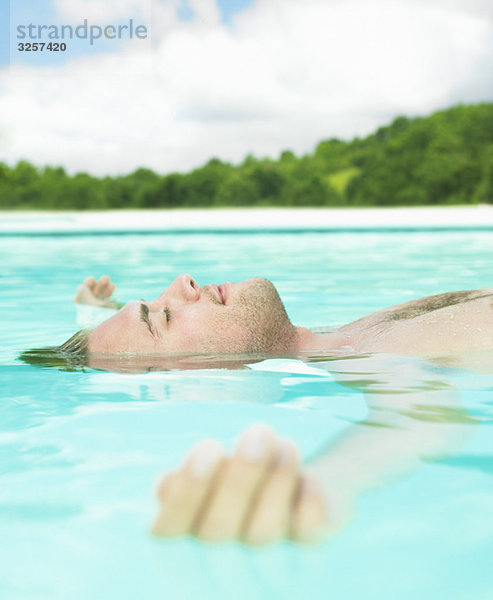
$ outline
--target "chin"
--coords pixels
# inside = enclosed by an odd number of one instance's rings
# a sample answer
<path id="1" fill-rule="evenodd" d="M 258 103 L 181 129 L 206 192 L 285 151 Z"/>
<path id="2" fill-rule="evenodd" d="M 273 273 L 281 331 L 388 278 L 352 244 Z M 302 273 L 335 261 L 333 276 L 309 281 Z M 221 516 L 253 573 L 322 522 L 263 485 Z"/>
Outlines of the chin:
<path id="1" fill-rule="evenodd" d="M 281 299 L 275 287 L 269 280 L 262 278 L 252 278 L 238 296 L 238 315 L 243 323 L 243 334 L 241 338 L 245 341 L 244 350 L 248 352 L 260 353 L 285 352 L 292 351 L 296 344 L 296 329 L 291 323 Z"/>

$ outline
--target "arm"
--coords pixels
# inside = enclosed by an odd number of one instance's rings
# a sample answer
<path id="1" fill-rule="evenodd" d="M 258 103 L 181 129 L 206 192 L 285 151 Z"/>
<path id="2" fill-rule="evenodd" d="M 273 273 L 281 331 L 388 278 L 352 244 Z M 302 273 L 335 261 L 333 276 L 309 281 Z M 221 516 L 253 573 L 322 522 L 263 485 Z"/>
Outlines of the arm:
<path id="1" fill-rule="evenodd" d="M 96 281 L 94 277 L 89 277 L 82 282 L 78 287 L 73 301 L 77 304 L 91 305 L 105 308 L 118 309 L 122 308 L 124 304 L 114 299 L 110 299 L 116 287 L 108 276 L 103 276 Z"/>
<path id="2" fill-rule="evenodd" d="M 156 535 L 171 536 L 190 534 L 204 540 L 220 540 L 236 538 L 249 543 L 267 543 L 286 537 L 298 541 L 309 541 L 319 538 L 322 533 L 333 533 L 340 529 L 351 516 L 352 507 L 361 493 L 418 467 L 423 459 L 449 452 L 463 444 L 468 428 L 463 426 L 474 422 L 460 405 L 459 393 L 446 382 L 421 370 L 418 363 L 382 365 L 375 362 L 383 359 L 378 357 L 334 362 L 334 371 L 341 382 L 356 388 L 363 388 L 370 410 L 368 418 L 334 441 L 305 468 L 292 457 L 287 462 L 281 457 L 294 451 L 291 443 L 277 438 L 271 431 L 267 445 L 270 449 L 254 467 L 236 451 L 230 459 L 218 445 L 197 446 L 181 468 L 164 478 L 158 492 L 161 510 L 153 530 Z M 206 475 L 198 483 L 193 474 L 197 460 L 200 471 L 205 462 L 209 465 Z"/>
<path id="3" fill-rule="evenodd" d="M 367 418 L 330 443 L 310 464 L 310 470 L 322 483 L 330 505 L 335 509 L 329 529 L 337 529 L 345 523 L 350 516 L 352 506 L 361 493 L 380 486 L 399 476 L 404 475 L 418 468 L 427 460 L 455 452 L 466 443 L 472 432 L 469 426 L 476 423 L 462 406 L 460 392 L 446 380 L 422 367 L 420 361 L 412 359 L 401 360 L 383 355 L 375 355 L 355 361 L 334 361 L 336 378 L 343 384 L 362 389 L 369 409 Z"/>

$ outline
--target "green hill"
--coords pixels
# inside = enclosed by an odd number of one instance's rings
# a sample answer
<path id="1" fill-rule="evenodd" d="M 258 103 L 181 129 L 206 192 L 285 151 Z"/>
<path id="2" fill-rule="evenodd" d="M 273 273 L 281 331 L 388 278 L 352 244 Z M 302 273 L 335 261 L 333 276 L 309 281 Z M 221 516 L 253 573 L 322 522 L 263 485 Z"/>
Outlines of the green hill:
<path id="1" fill-rule="evenodd" d="M 126 176 L 97 178 L 84 173 L 68 176 L 61 167 L 37 168 L 23 160 L 12 168 L 0 162 L 0 209 L 86 209 L 251 206 L 387 206 L 493 203 L 493 102 L 469 106 L 460 105 L 423 118 L 400 117 L 368 137 L 346 141 L 331 139 L 320 142 L 313 152 L 299 157 L 290 151 L 283 151 L 277 160 L 247 156 L 241 164 L 233 165 L 214 158 L 205 165 L 190 172 L 160 175 L 148 169 L 141 168 Z"/>

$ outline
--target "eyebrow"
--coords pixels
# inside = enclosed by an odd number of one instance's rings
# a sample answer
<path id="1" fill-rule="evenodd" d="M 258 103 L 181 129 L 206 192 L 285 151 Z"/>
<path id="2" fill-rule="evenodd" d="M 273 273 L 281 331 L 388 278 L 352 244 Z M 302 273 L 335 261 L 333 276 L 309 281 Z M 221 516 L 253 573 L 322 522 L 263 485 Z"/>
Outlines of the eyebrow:
<path id="1" fill-rule="evenodd" d="M 152 336 L 154 336 L 154 332 L 149 318 L 149 308 L 144 304 L 140 304 L 140 320 L 146 324 Z"/>

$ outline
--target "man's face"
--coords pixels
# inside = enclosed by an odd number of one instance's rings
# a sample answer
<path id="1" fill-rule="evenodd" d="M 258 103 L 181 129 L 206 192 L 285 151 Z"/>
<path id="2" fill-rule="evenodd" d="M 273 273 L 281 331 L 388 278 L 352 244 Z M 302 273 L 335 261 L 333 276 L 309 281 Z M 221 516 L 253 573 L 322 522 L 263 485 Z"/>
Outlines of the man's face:
<path id="1" fill-rule="evenodd" d="M 237 283 L 225 283 L 218 286 L 213 284 L 199 287 L 190 275 L 182 274 L 153 301 L 132 301 L 116 314 L 95 328 L 89 336 L 89 352 L 101 353 L 165 354 L 182 353 L 259 353 L 293 350 L 297 330 L 290 322 L 280 298 L 272 283 L 265 279 L 255 278 Z"/>

